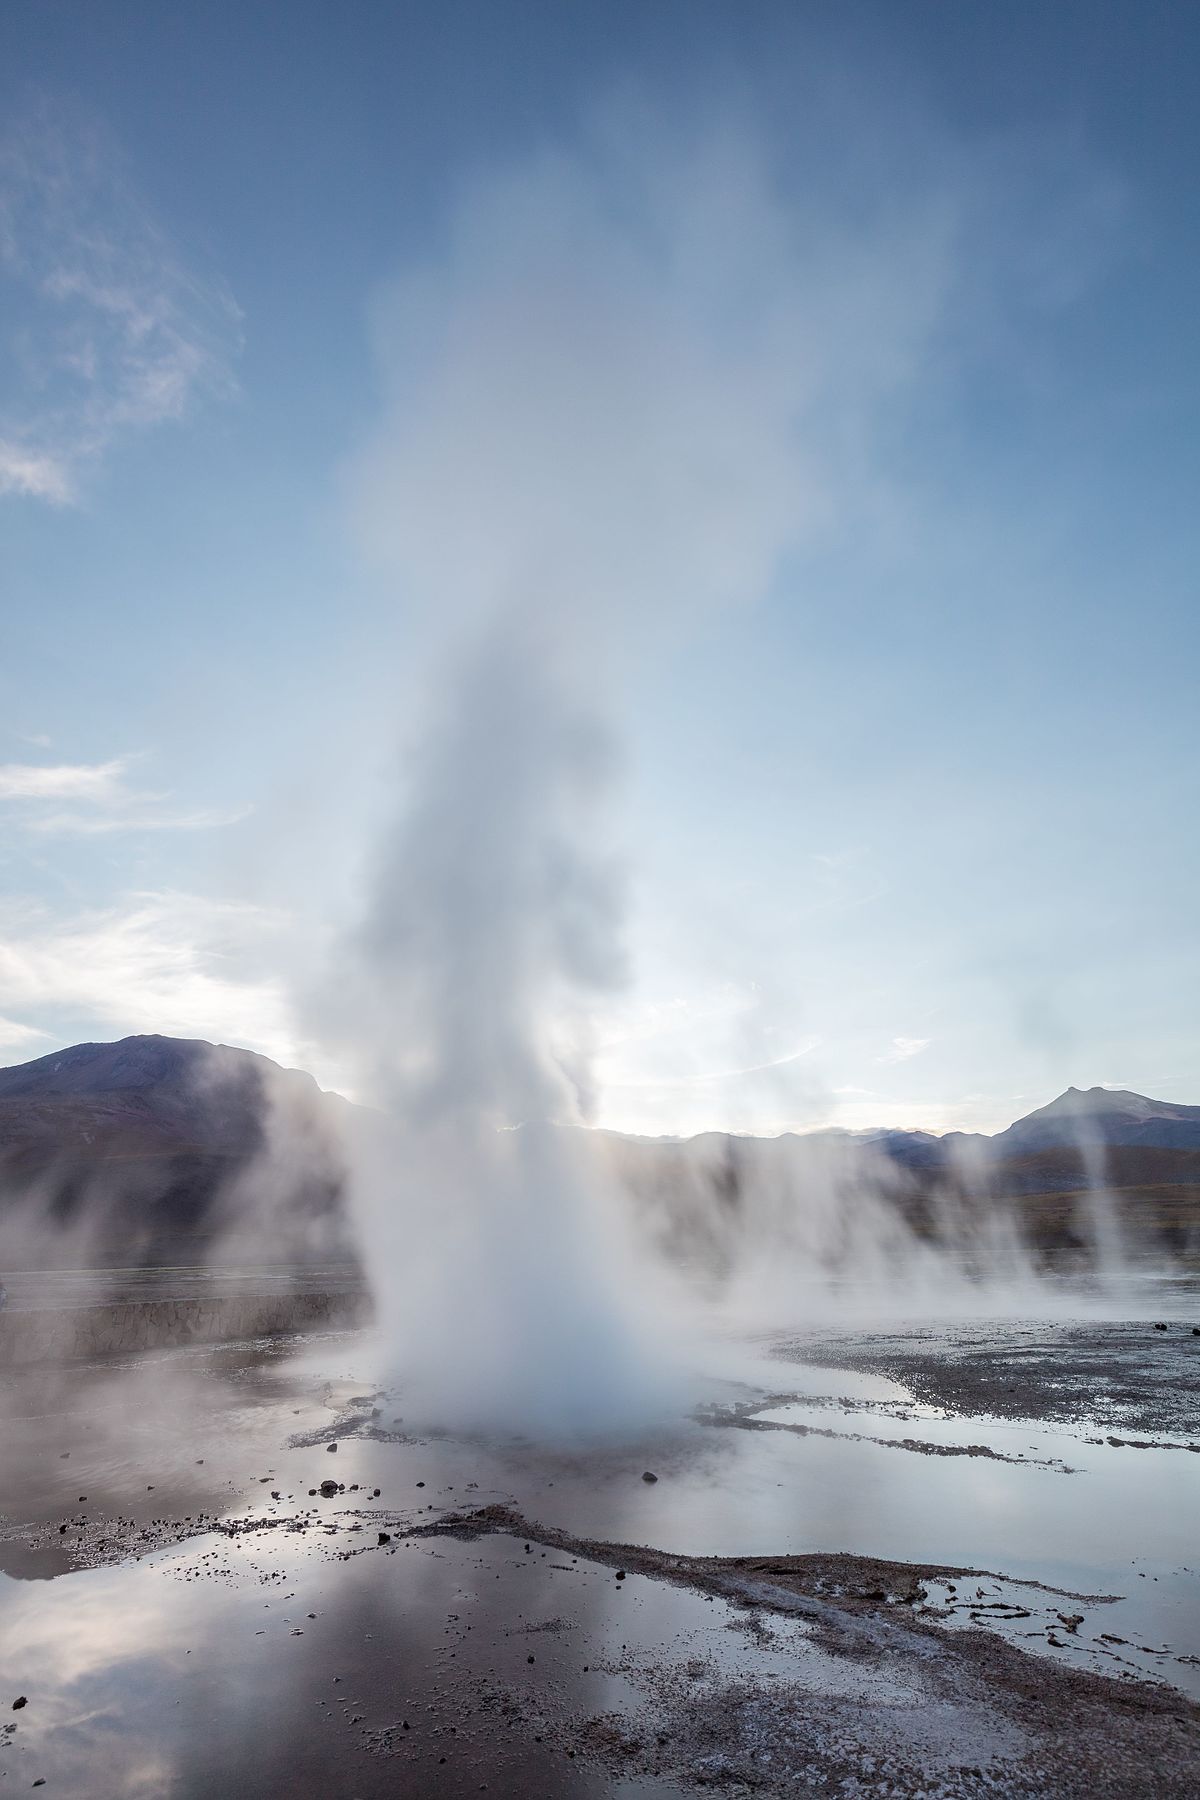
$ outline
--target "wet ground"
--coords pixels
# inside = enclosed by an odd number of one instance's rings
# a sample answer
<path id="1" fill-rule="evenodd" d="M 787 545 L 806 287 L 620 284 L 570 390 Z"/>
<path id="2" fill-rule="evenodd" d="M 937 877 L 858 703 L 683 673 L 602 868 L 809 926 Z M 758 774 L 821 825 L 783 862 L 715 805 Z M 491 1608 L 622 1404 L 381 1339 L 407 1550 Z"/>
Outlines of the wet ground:
<path id="1" fill-rule="evenodd" d="M 372 1341 L 364 1334 L 169 1351 L 116 1363 L 10 1372 L 0 1388 L 0 1720 L 0 1791 L 96 1797 L 443 1794 L 676 1796 L 682 1794 L 1191 1795 L 1200 1790 L 1200 1435 L 1196 1415 L 1200 1312 L 1184 1293 L 1166 1318 L 972 1324 L 714 1343 L 683 1416 L 639 1443 L 558 1453 L 416 1431 L 398 1394 L 370 1382 Z"/>
<path id="2" fill-rule="evenodd" d="M 315 1293 L 326 1295 L 361 1291 L 363 1284 L 361 1268 L 345 1263 L 316 1263 L 304 1266 L 170 1266 L 134 1268 L 15 1270 L 5 1272 L 6 1310 L 12 1313 L 56 1311 L 105 1304 L 135 1303 L 160 1300 L 200 1300 L 238 1297 L 247 1293 L 255 1297 Z"/>

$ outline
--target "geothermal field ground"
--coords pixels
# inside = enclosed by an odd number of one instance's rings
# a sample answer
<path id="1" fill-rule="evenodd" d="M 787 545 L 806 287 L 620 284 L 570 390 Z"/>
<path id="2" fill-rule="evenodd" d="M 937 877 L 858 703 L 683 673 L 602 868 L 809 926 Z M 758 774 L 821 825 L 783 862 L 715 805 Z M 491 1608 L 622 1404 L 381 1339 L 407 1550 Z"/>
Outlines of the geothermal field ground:
<path id="1" fill-rule="evenodd" d="M 372 1330 L 327 1330 L 8 1369 L 0 1391 L 0 1675 L 2 1792 L 79 1796 L 618 1795 L 640 1800 L 694 1793 L 979 1796 L 1195 1795 L 1200 1775 L 1200 1291 L 1184 1279 L 1126 1284 L 1118 1293 L 1045 1284 L 1040 1316 L 885 1322 L 747 1336 L 715 1326 L 694 1356 L 675 1413 L 649 1431 L 549 1448 L 515 1436 L 463 1434 L 409 1417 L 404 1385 L 380 1384 Z M 21 1282 L 4 1322 L 93 1300 L 88 1277 Z M 254 1278 L 157 1271 L 155 1295 L 255 1286 Z M 112 1297 L 120 1281 L 110 1270 L 93 1287 Z M 146 1275 L 120 1304 L 146 1302 Z"/>

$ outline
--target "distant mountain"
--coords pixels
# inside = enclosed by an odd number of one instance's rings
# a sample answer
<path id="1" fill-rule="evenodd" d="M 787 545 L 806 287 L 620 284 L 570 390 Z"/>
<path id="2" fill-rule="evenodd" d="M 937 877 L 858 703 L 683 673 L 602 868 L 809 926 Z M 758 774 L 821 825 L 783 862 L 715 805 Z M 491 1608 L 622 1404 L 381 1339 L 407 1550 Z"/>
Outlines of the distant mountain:
<path id="1" fill-rule="evenodd" d="M 993 1153 L 1010 1154 L 1015 1151 L 1055 1146 L 1105 1145 L 1187 1150 L 1200 1150 L 1200 1107 L 1154 1100 L 1128 1091 L 1094 1087 L 1085 1091 L 1072 1087 L 1047 1105 L 1020 1119 L 991 1140 Z"/>
<path id="2" fill-rule="evenodd" d="M 242 1049 L 159 1036 L 138 1036 L 115 1043 L 78 1045 L 0 1072 L 0 1267 L 198 1261 L 214 1254 L 263 1261 L 327 1260 L 356 1254 L 344 1196 L 345 1130 L 364 1115 L 299 1072 Z M 1200 1253 L 1200 1106 L 1183 1106 L 1113 1089 L 1072 1089 L 996 1134 L 827 1131 L 760 1140 L 712 1132 L 684 1141 L 593 1133 L 588 1142 L 616 1171 L 667 1249 L 719 1269 L 753 1209 L 805 1210 L 821 1229 L 814 1256 L 843 1241 L 868 1200 L 878 1236 L 880 1208 L 920 1237 L 970 1243 L 1008 1211 L 1035 1253 L 1052 1259 L 1088 1253 L 1084 1196 L 1100 1184 L 1109 1191 L 1130 1243 L 1145 1250 Z"/>
<path id="3" fill-rule="evenodd" d="M 242 1049 L 162 1036 L 137 1036 L 114 1043 L 81 1044 L 0 1072 L 0 1267 L 35 1260 L 134 1264 L 197 1261 L 219 1240 L 270 1261 L 352 1253 L 342 1204 L 341 1125 L 348 1103 L 321 1091 L 311 1076 Z"/>

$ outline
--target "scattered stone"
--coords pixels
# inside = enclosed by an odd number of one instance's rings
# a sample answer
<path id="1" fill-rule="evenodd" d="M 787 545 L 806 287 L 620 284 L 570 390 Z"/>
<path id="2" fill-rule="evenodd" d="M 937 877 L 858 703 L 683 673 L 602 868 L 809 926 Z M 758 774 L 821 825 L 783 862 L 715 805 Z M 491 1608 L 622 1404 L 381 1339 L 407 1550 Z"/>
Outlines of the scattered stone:
<path id="1" fill-rule="evenodd" d="M 12 1704 L 12 1710 L 16 1711 L 24 1708 L 27 1704 L 27 1697 L 21 1694 Z"/>
<path id="2" fill-rule="evenodd" d="M 326 1447 L 328 1452 L 332 1453 L 338 1451 L 338 1445 L 336 1441 L 329 1443 Z"/>
<path id="3" fill-rule="evenodd" d="M 1166 1331 L 1167 1327 L 1166 1323 L 1160 1322 L 1156 1322 L 1153 1328 L 1157 1331 Z"/>
<path id="4" fill-rule="evenodd" d="M 331 1479 L 323 1480 L 320 1486 L 320 1494 L 326 1498 L 335 1496 L 338 1491 L 338 1486 L 337 1482 Z"/>
<path id="5" fill-rule="evenodd" d="M 641 1479 L 644 1482 L 650 1484 L 656 1483 L 658 1479 L 657 1475 L 648 1470 L 643 1472 Z"/>
<path id="6" fill-rule="evenodd" d="M 381 1530 L 378 1534 L 378 1543 L 381 1545 L 391 1542 L 391 1534 Z"/>
<path id="7" fill-rule="evenodd" d="M 617 1570 L 615 1578 L 618 1581 L 624 1581 L 626 1578 L 626 1572 L 623 1570 Z"/>

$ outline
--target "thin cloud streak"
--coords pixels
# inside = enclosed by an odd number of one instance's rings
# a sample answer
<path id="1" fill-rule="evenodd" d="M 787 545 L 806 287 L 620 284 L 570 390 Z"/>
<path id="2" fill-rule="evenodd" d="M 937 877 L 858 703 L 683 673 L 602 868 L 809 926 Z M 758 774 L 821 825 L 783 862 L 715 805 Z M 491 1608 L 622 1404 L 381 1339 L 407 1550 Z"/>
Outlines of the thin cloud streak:
<path id="1" fill-rule="evenodd" d="M 43 835 L 97 836 L 121 832 L 193 831 L 211 829 L 234 823 L 247 816 L 252 808 L 176 810 L 169 806 L 170 793 L 135 790 L 125 785 L 124 774 L 135 757 L 123 756 L 99 764 L 0 764 L 0 804 L 11 803 L 19 809 L 19 821 L 27 831 Z M 51 802 L 74 802 L 90 810 L 36 810 Z"/>
<path id="2" fill-rule="evenodd" d="M 131 796 L 128 811 L 96 815 L 77 813 L 53 813 L 29 822 L 28 830 L 45 835 L 99 836 L 122 832 L 198 831 L 215 829 L 240 822 L 254 811 L 250 805 L 231 810 L 200 809 L 184 812 L 155 810 L 154 803 L 170 796 Z"/>
<path id="3" fill-rule="evenodd" d="M 893 1037 L 891 1050 L 877 1059 L 881 1064 L 894 1064 L 910 1060 L 924 1052 L 931 1045 L 932 1039 L 904 1036 Z"/>
<path id="4" fill-rule="evenodd" d="M 231 1041 L 259 1051 L 286 1064 L 306 1060 L 306 1048 L 294 1025 L 284 983 L 276 974 L 262 972 L 272 947 L 287 936 L 289 921 L 274 910 L 167 890 L 134 893 L 115 906 L 63 917 L 35 907 L 10 907 L 0 915 L 0 1008 L 42 1021 L 39 1027 L 17 1026 L 18 1033 L 63 1038 L 51 1025 L 57 1018 L 76 1032 L 79 1020 L 89 1020 L 105 1034 L 154 1033 Z M 20 1034 L 5 1047 L 18 1047 L 31 1040 Z"/>
<path id="5" fill-rule="evenodd" d="M 93 464 L 122 436 L 185 418 L 203 396 L 227 397 L 236 391 L 231 366 L 240 344 L 240 313 L 222 282 L 192 271 L 154 218 L 103 125 L 81 111 L 43 96 L 27 107 L 0 141 L 0 266 L 16 328 L 10 332 L 6 386 L 12 397 L 0 416 L 0 493 L 61 505 L 77 501 L 85 468 Z"/>
<path id="6" fill-rule="evenodd" d="M 48 1038 L 50 1034 L 40 1028 L 4 1017 L 0 1017 L 0 1051 L 34 1045 L 41 1040 Z"/>
<path id="7" fill-rule="evenodd" d="M 60 765 L 14 764 L 0 765 L 0 801 L 63 799 L 104 800 L 118 797 L 120 784 L 129 760 L 126 756 L 100 764 L 66 764 Z"/>

